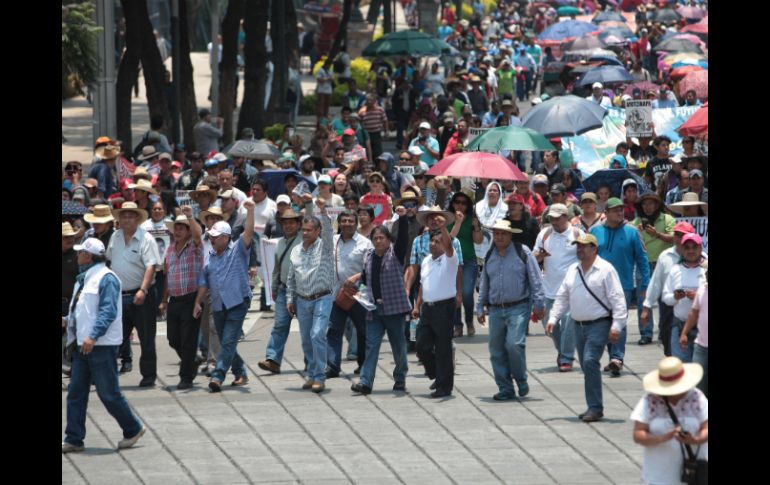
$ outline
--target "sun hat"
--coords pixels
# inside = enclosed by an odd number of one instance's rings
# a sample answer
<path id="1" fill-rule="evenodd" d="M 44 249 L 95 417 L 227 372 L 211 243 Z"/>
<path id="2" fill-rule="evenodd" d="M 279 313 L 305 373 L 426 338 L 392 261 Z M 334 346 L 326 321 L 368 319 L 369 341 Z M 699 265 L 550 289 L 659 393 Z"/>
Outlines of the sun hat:
<path id="1" fill-rule="evenodd" d="M 137 204 L 134 202 L 126 202 L 122 204 L 121 209 L 113 209 L 112 214 L 118 220 L 122 212 L 135 212 L 139 217 L 139 224 L 147 220 L 148 216 L 147 211 L 138 208 Z"/>
<path id="2" fill-rule="evenodd" d="M 706 215 L 708 212 L 708 204 L 699 200 L 699 195 L 691 192 L 687 192 L 683 194 L 681 201 L 668 205 L 668 208 L 673 212 L 678 214 L 682 214 L 685 207 L 696 206 L 700 206 L 703 210 Z"/>
<path id="3" fill-rule="evenodd" d="M 62 236 L 73 236 L 77 235 L 77 231 L 74 230 L 69 222 L 63 222 L 62 225 Z"/>
<path id="4" fill-rule="evenodd" d="M 396 206 L 403 205 L 403 202 L 410 201 L 417 201 L 418 206 L 422 206 L 425 202 L 425 198 L 420 196 L 410 188 L 402 192 L 402 196 L 394 202 Z"/>
<path id="5" fill-rule="evenodd" d="M 191 219 L 188 219 L 186 215 L 180 215 L 173 221 L 168 221 L 164 223 L 169 231 L 173 232 L 176 224 L 183 224 L 190 228 L 191 226 Z"/>
<path id="6" fill-rule="evenodd" d="M 198 219 L 205 224 L 206 218 L 210 215 L 224 217 L 223 211 L 222 211 L 221 207 L 211 207 L 207 210 L 201 211 L 199 214 Z"/>
<path id="7" fill-rule="evenodd" d="M 447 211 L 443 211 L 439 206 L 435 205 L 430 208 L 426 210 L 418 211 L 416 217 L 419 224 L 423 226 L 427 225 L 427 219 L 429 216 L 434 214 L 441 215 L 446 219 L 446 224 L 451 224 L 455 221 L 455 217 L 453 213 Z"/>
<path id="8" fill-rule="evenodd" d="M 199 185 L 196 190 L 189 192 L 190 199 L 197 201 L 197 198 L 202 194 L 207 193 L 211 196 L 212 200 L 216 199 L 218 195 L 217 191 L 208 187 L 207 185 Z"/>
<path id="9" fill-rule="evenodd" d="M 703 369 L 701 365 L 697 363 L 689 363 L 685 364 L 679 359 L 675 357 L 666 357 L 658 363 L 658 369 L 646 374 L 643 379 L 643 388 L 649 393 L 661 396 L 672 396 L 684 393 L 696 387 L 703 376 Z"/>
<path id="10" fill-rule="evenodd" d="M 510 222 L 506 220 L 502 219 L 495 222 L 494 226 L 485 226 L 485 228 L 492 231 L 497 230 L 502 230 L 508 232 L 512 234 L 518 234 L 524 232 L 520 229 L 511 227 Z"/>
<path id="11" fill-rule="evenodd" d="M 128 187 L 129 189 L 140 190 L 147 192 L 154 195 L 158 195 L 157 191 L 153 188 L 151 182 L 144 179 L 140 179 L 135 183 L 129 184 Z"/>
<path id="12" fill-rule="evenodd" d="M 587 233 L 575 239 L 571 244 L 592 244 L 598 248 L 598 241 L 594 234 Z"/>
<path id="13" fill-rule="evenodd" d="M 93 206 L 93 213 L 88 213 L 84 215 L 84 220 L 89 223 L 105 223 L 110 222 L 115 220 L 110 208 L 108 205 L 100 205 L 102 204 Z"/>

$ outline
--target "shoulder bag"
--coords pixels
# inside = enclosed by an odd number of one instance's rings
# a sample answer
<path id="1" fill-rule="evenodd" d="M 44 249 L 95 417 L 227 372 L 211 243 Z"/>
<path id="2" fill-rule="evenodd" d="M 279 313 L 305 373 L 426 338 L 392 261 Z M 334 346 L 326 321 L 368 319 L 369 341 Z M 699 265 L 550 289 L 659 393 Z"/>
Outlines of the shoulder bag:
<path id="1" fill-rule="evenodd" d="M 683 465 L 681 481 L 690 485 L 708 485 L 708 461 L 696 458 L 701 447 L 699 445 L 694 454 L 689 444 L 684 444 L 680 443 L 680 447 L 682 451 L 683 459 Z M 664 400 L 668 409 L 670 415 L 675 426 L 681 426 L 666 397 L 664 396 Z"/>

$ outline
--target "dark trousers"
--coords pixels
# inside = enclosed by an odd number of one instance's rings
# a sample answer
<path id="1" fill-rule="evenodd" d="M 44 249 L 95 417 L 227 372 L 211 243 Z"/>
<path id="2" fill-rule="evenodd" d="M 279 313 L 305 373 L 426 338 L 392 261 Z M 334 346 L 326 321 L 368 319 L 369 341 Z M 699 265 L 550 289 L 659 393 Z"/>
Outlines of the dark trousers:
<path id="1" fill-rule="evenodd" d="M 150 292 L 146 297 L 142 305 L 138 306 L 133 304 L 134 295 L 123 295 L 122 321 L 123 325 L 123 342 L 120 349 L 120 357 L 123 362 L 132 362 L 132 350 L 129 338 L 133 328 L 136 328 L 141 347 L 140 366 L 141 375 L 145 378 L 155 379 L 157 375 L 157 360 L 155 342 L 157 328 L 156 313 L 156 305 L 153 297 Z"/>
<path id="2" fill-rule="evenodd" d="M 330 318 L 330 324 L 327 334 L 327 364 L 330 371 L 337 372 L 341 371 L 341 359 L 343 339 L 346 323 L 349 317 L 355 324 L 358 349 L 357 356 L 357 362 L 359 367 L 363 365 L 365 357 L 366 341 L 366 323 L 367 311 L 358 303 L 354 304 L 349 311 L 345 311 L 333 302 Z"/>
<path id="3" fill-rule="evenodd" d="M 417 330 L 417 353 L 418 357 L 425 367 L 429 379 L 436 379 L 436 391 L 442 391 L 451 392 L 453 388 L 453 372 L 452 351 L 453 321 L 456 303 L 455 297 L 430 304 L 425 301 L 420 310 L 420 323 Z"/>
<path id="4" fill-rule="evenodd" d="M 671 342 L 670 340 L 674 316 L 673 311 L 673 306 L 666 305 L 661 299 L 659 302 L 659 338 L 663 344 L 665 356 L 671 356 Z"/>
<path id="5" fill-rule="evenodd" d="M 372 157 L 375 161 L 379 155 L 383 153 L 381 132 L 367 132 L 370 138 L 371 145 L 372 149 Z"/>
<path id="6" fill-rule="evenodd" d="M 181 360 L 179 375 L 181 380 L 192 382 L 196 374 L 196 366 L 195 359 L 197 351 L 197 339 L 200 328 L 200 318 L 193 318 L 194 304 L 197 292 L 177 297 L 170 297 L 167 314 L 167 335 L 170 347 L 174 349 Z"/>

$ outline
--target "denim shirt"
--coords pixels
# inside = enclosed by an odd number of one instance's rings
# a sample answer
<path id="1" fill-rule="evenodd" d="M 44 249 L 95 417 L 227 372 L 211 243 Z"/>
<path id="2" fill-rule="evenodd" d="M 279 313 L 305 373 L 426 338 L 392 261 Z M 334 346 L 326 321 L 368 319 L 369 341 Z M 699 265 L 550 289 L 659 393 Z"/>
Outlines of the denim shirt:
<path id="1" fill-rule="evenodd" d="M 209 288 L 211 292 L 213 311 L 221 311 L 232 308 L 243 303 L 244 299 L 252 299 L 252 293 L 249 283 L 248 270 L 249 256 L 250 252 L 242 238 L 237 241 L 231 242 L 222 254 L 218 255 L 212 250 L 209 255 L 209 259 L 199 276 L 198 283 L 199 287 Z"/>

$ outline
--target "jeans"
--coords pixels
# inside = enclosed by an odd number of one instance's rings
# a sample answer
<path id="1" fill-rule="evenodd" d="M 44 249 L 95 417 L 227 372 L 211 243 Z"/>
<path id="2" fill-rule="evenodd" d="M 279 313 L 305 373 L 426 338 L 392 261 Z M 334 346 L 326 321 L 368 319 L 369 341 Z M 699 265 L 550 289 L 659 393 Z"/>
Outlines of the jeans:
<path id="1" fill-rule="evenodd" d="M 359 345 L 357 340 L 358 338 L 358 333 L 352 320 L 348 318 L 346 321 L 345 328 L 344 336 L 348 343 L 347 354 L 347 359 L 349 360 L 357 358 Z M 364 347 L 362 347 L 362 351 L 365 351 Z"/>
<path id="2" fill-rule="evenodd" d="M 178 297 L 171 297 L 168 305 L 167 318 L 167 331 L 169 344 L 174 349 L 181 360 L 179 375 L 182 381 L 192 382 L 197 373 L 195 359 L 197 350 L 196 345 L 200 327 L 200 318 L 194 318 L 193 314 L 196 292 Z"/>
<path id="3" fill-rule="evenodd" d="M 612 321 L 608 318 L 606 321 L 602 321 L 588 325 L 575 325 L 575 332 L 578 356 L 584 376 L 584 390 L 589 411 L 603 412 L 601 375 L 600 360 L 609 338 L 609 333 Z"/>
<path id="4" fill-rule="evenodd" d="M 694 346 L 694 342 L 698 333 L 697 326 L 693 327 L 688 334 L 688 342 L 686 350 L 683 350 L 679 344 L 679 339 L 684 326 L 684 322 L 676 317 L 674 317 L 672 327 L 670 340 L 672 356 L 679 358 L 682 362 L 687 363 L 693 362 Z"/>
<path id="5" fill-rule="evenodd" d="M 694 344 L 693 362 L 701 365 L 703 369 L 703 376 L 701 380 L 697 386 L 706 396 L 708 398 L 708 347 L 703 347 L 698 344 Z"/>
<path id="6" fill-rule="evenodd" d="M 157 328 L 156 311 L 156 305 L 152 293 L 148 293 L 142 305 L 133 305 L 134 295 L 123 295 L 122 306 L 123 342 L 119 352 L 122 362 L 132 362 L 132 352 L 130 338 L 132 330 L 136 328 L 140 344 L 141 353 L 140 360 L 140 372 L 144 379 L 155 379 L 157 375 L 157 360 L 155 342 Z"/>
<path id="7" fill-rule="evenodd" d="M 232 308 L 224 310 L 213 310 L 214 323 L 219 339 L 221 348 L 217 360 L 216 367 L 212 373 L 212 379 L 215 379 L 221 383 L 225 378 L 228 370 L 232 369 L 232 372 L 236 379 L 247 376 L 245 365 L 243 360 L 237 351 L 237 346 L 246 314 L 250 306 L 250 300 L 245 298 L 242 303 Z"/>
<path id="8" fill-rule="evenodd" d="M 501 393 L 514 396 L 513 379 L 520 387 L 527 382 L 526 361 L 526 331 L 528 326 L 532 302 L 528 300 L 512 307 L 504 308 L 489 306 L 489 338 L 488 345 L 492 367 L 496 383 Z"/>
<path id="9" fill-rule="evenodd" d="M 280 366 L 282 359 L 286 343 L 289 337 L 291 321 L 293 317 L 288 311 L 286 307 L 286 288 L 279 288 L 274 304 L 274 325 L 270 336 L 268 342 L 266 353 L 266 358 L 276 363 Z"/>
<path id="10" fill-rule="evenodd" d="M 408 370 L 406 346 L 403 329 L 405 322 L 404 313 L 393 315 L 384 315 L 384 305 L 378 304 L 376 310 L 372 312 L 372 319 L 366 322 L 366 357 L 361 370 L 360 379 L 361 384 L 371 388 L 373 385 L 383 334 L 387 332 L 395 365 L 393 376 L 394 382 L 404 384 Z"/>
<path id="11" fill-rule="evenodd" d="M 453 379 L 454 373 L 452 357 L 452 345 L 453 329 L 452 320 L 455 310 L 455 297 L 432 304 L 423 303 L 420 310 L 420 322 L 417 329 L 417 338 L 416 347 L 418 357 L 425 367 L 427 376 L 431 379 L 436 379 L 436 390 L 451 393 L 453 386 Z"/>
<path id="12" fill-rule="evenodd" d="M 607 348 L 610 359 L 614 359 L 624 362 L 625 349 L 627 338 L 627 329 L 625 326 L 620 334 L 620 337 L 617 343 L 607 343 Z M 638 303 L 638 313 L 640 313 L 642 307 L 643 299 L 638 299 L 638 289 L 634 289 L 630 290 L 624 290 L 624 292 L 627 308 L 630 308 L 631 303 L 635 298 Z M 651 315 L 649 324 L 653 326 L 652 317 Z"/>
<path id="13" fill-rule="evenodd" d="M 552 338 L 555 347 L 558 353 L 557 359 L 558 365 L 567 364 L 572 364 L 575 352 L 575 323 L 568 312 L 558 321 L 554 328 Z M 555 300 L 549 298 L 545 298 L 545 313 L 542 321 L 544 328 L 549 320 L 550 312 Z"/>
<path id="14" fill-rule="evenodd" d="M 308 378 L 321 383 L 325 382 L 325 372 L 327 361 L 327 333 L 332 305 L 335 297 L 330 294 L 314 300 L 306 300 L 300 297 L 295 300 L 297 316 L 299 321 L 300 330 L 303 353 L 308 364 Z"/>
<path id="15" fill-rule="evenodd" d="M 67 422 L 64 441 L 76 446 L 83 446 L 86 433 L 86 424 L 87 408 L 91 383 L 95 384 L 98 396 L 108 411 L 116 420 L 123 431 L 124 438 L 129 438 L 134 436 L 140 431 L 142 426 L 131 410 L 119 387 L 118 372 L 115 363 L 117 359 L 120 346 L 95 345 L 88 355 L 81 354 L 79 345 L 73 355 L 72 370 L 67 399 Z"/>
<path id="16" fill-rule="evenodd" d="M 666 356 L 671 356 L 671 334 L 674 316 L 673 313 L 673 307 L 666 304 L 660 299 L 659 302 L 659 340 L 663 342 L 664 354 Z M 650 330 L 653 330 L 650 325 Z"/>
<path id="17" fill-rule="evenodd" d="M 215 361 L 219 355 L 220 349 L 219 339 L 213 322 L 213 318 L 211 310 L 212 302 L 210 292 L 207 291 L 202 312 L 200 317 L 201 321 L 199 336 L 199 348 L 204 356 L 210 361 Z"/>
<path id="18" fill-rule="evenodd" d="M 526 95 L 526 81 L 517 77 L 516 80 L 516 91 L 517 97 L 520 102 L 524 102 Z"/>
<path id="19" fill-rule="evenodd" d="M 533 89 L 533 71 L 528 70 L 524 72 L 525 78 L 525 83 L 527 97 L 532 91 Z"/>
<path id="20" fill-rule="evenodd" d="M 327 335 L 328 344 L 327 353 L 328 366 L 330 371 L 335 372 L 340 372 L 341 368 L 343 337 L 347 320 L 351 318 L 355 324 L 358 342 L 358 350 L 357 359 L 359 367 L 364 363 L 366 343 L 365 337 L 366 333 L 366 310 L 358 303 L 354 304 L 349 311 L 345 311 L 334 303 L 332 303 L 330 318 L 330 324 Z"/>
<path id="21" fill-rule="evenodd" d="M 469 326 L 473 325 L 474 311 L 474 293 L 478 271 L 478 266 L 475 258 L 471 261 L 465 261 L 462 266 L 462 306 L 465 312 L 465 324 Z M 461 314 L 462 308 L 457 308 L 455 314 L 454 323 L 455 327 L 462 328 L 463 324 Z"/>

